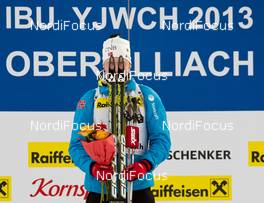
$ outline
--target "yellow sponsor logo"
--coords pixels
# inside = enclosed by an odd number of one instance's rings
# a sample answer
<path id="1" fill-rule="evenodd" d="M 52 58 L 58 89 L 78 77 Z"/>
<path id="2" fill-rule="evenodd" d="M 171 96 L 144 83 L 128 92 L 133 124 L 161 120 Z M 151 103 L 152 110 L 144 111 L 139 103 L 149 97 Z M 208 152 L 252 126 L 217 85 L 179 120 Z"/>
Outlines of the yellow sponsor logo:
<path id="1" fill-rule="evenodd" d="M 110 98 L 98 98 L 97 100 L 96 98 L 95 107 L 98 108 L 107 108 L 111 106 L 111 102 Z M 138 105 L 141 107 L 143 107 L 143 99 L 140 97 L 136 97 L 138 102 Z M 120 97 L 117 97 L 117 99 L 116 103 L 119 104 L 120 102 Z M 126 96 L 124 102 L 126 106 L 127 103 L 127 98 Z"/>
<path id="2" fill-rule="evenodd" d="M 95 104 L 96 108 L 105 108 L 110 107 L 110 100 L 107 98 L 99 98 L 97 99 Z"/>
<path id="3" fill-rule="evenodd" d="M 28 166 L 31 167 L 74 167 L 74 165 L 72 161 L 68 152 L 69 143 L 67 142 L 32 142 L 28 143 Z"/>
<path id="4" fill-rule="evenodd" d="M 11 195 L 12 191 L 12 187 L 11 178 L 10 176 L 0 176 L 0 202 L 5 201 L 11 201 L 12 199 Z"/>
<path id="5" fill-rule="evenodd" d="M 264 166 L 264 142 L 257 141 L 255 142 L 249 142 L 248 145 L 248 165 L 251 166 Z"/>
<path id="6" fill-rule="evenodd" d="M 219 200 L 232 200 L 231 180 L 232 182 L 231 176 L 168 176 L 167 180 L 162 179 L 155 181 L 155 186 L 151 189 L 157 201 L 181 201 L 186 200 L 190 201 Z"/>

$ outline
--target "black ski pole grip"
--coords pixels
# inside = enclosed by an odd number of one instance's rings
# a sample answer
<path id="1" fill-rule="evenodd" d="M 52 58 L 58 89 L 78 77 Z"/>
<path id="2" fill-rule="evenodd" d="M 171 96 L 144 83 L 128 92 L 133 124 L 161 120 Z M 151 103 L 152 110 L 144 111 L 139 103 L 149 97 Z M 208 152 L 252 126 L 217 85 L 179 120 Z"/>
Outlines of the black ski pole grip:
<path id="1" fill-rule="evenodd" d="M 115 80 L 115 69 L 116 69 L 115 65 L 115 61 L 113 55 L 111 55 L 109 59 L 109 69 L 108 67 L 109 73 L 106 79 L 111 82 L 114 82 Z"/>
<path id="2" fill-rule="evenodd" d="M 124 59 L 122 55 L 120 57 L 119 55 L 118 64 L 118 73 L 124 73 L 124 68 L 125 70 L 124 65 Z"/>

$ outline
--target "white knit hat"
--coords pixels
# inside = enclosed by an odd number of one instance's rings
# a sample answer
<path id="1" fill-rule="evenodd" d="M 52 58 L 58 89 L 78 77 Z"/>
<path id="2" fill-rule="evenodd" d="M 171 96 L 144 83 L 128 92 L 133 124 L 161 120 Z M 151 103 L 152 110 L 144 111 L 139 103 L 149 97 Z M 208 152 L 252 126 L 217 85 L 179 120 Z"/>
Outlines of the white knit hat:
<path id="1" fill-rule="evenodd" d="M 130 46 L 130 42 L 129 41 L 118 36 L 112 38 L 110 38 L 105 41 L 104 40 L 102 53 L 103 57 L 103 62 L 108 59 L 109 59 L 112 54 L 113 56 L 114 57 L 118 57 L 122 55 L 124 59 L 127 59 L 130 63 L 131 64 Z"/>

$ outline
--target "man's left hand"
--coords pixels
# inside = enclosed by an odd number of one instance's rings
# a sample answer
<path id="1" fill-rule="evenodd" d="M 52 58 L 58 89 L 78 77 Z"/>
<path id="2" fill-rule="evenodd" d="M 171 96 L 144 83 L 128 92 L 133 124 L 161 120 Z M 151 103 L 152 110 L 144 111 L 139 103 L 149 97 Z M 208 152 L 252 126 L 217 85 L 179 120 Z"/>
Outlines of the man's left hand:
<path id="1" fill-rule="evenodd" d="M 139 178 L 142 178 L 147 172 L 151 170 L 152 167 L 149 161 L 145 160 L 143 160 L 139 162 L 136 162 L 128 166 L 125 170 L 125 174 L 126 180 L 131 181 L 133 181 Z"/>

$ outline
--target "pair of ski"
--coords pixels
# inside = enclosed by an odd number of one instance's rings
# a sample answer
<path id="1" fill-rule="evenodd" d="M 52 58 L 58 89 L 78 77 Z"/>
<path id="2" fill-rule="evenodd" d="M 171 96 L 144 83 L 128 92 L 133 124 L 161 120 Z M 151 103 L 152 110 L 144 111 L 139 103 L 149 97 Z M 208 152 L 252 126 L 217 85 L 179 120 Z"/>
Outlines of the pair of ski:
<path id="1" fill-rule="evenodd" d="M 133 182 L 128 182 L 123 172 L 126 167 L 134 162 L 134 150 L 139 147 L 139 132 L 138 123 L 143 122 L 143 117 L 138 110 L 138 100 L 134 97 L 130 98 L 125 89 L 128 81 L 129 76 L 125 71 L 124 63 L 124 59 L 121 55 L 118 60 L 118 72 L 116 73 L 116 68 L 115 61 L 112 55 L 109 60 L 109 69 L 110 77 L 108 77 L 109 87 L 109 97 L 111 105 L 109 115 L 111 133 L 114 134 L 116 151 L 112 164 L 114 171 L 114 175 L 111 180 L 110 187 L 108 194 L 111 193 L 109 201 L 113 203 L 121 202 L 132 203 L 133 186 Z"/>

